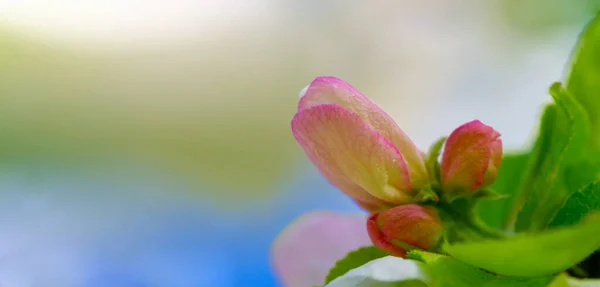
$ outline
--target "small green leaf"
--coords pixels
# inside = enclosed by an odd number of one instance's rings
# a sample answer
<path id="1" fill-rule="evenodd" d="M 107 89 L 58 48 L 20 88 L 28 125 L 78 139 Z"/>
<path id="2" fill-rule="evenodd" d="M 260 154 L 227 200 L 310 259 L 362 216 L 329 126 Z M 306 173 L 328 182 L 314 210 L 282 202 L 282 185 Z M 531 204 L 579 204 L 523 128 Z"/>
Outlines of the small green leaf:
<path id="1" fill-rule="evenodd" d="M 510 195 L 501 194 L 497 192 L 497 191 L 490 188 L 486 188 L 482 190 L 481 190 L 473 196 L 474 199 L 481 200 L 486 200 L 495 201 L 508 198 Z"/>
<path id="2" fill-rule="evenodd" d="M 430 286 L 465 286 L 498 287 L 546 287 L 552 279 L 551 276 L 532 278 L 524 278 L 494 275 L 459 261 L 451 257 L 438 254 L 415 250 L 408 253 L 407 258 L 420 261 L 424 263 L 423 269 L 427 274 L 431 281 Z"/>
<path id="3" fill-rule="evenodd" d="M 416 202 L 423 202 L 432 201 L 436 202 L 440 200 L 437 194 L 433 189 L 431 185 L 427 185 L 422 189 L 415 195 L 414 200 Z"/>
<path id="4" fill-rule="evenodd" d="M 374 246 L 370 246 L 366 247 L 363 247 L 356 250 L 350 252 L 343 258 L 337 261 L 335 265 L 330 269 L 328 274 L 325 279 L 325 284 L 329 283 L 335 279 L 345 274 L 349 271 L 365 264 L 376 259 L 384 257 L 390 255 L 385 252 L 379 249 Z"/>
<path id="5" fill-rule="evenodd" d="M 580 35 L 579 40 L 572 53 L 570 61 L 570 69 L 567 76 L 566 87 L 569 92 L 573 95 L 582 106 L 586 108 L 589 114 L 594 136 L 591 140 L 596 147 L 600 147 L 600 96 L 600 61 L 600 30 L 600 14 L 597 14 L 595 18 L 589 23 Z"/>
<path id="6" fill-rule="evenodd" d="M 440 183 L 440 165 L 438 159 L 442 148 L 447 138 L 448 137 L 442 137 L 435 142 L 430 148 L 427 155 L 426 160 L 426 167 L 430 176 L 432 181 L 436 183 Z"/>
<path id="7" fill-rule="evenodd" d="M 600 220 L 596 217 L 581 222 L 577 225 L 549 230 L 536 234 L 522 234 L 503 240 L 489 240 L 456 244 L 452 245 L 447 244 L 443 246 L 444 250 L 459 260 L 477 267 L 502 275 L 529 277 L 540 276 L 548 276 L 566 270 L 584 259 L 600 247 Z"/>
<path id="8" fill-rule="evenodd" d="M 539 231 L 545 229 L 558 209 L 563 205 L 571 192 L 564 187 L 564 180 L 562 176 L 563 167 L 571 163 L 580 161 L 584 155 L 583 149 L 589 136 L 589 120 L 587 114 L 571 95 L 564 90 L 558 82 L 550 87 L 550 92 L 556 104 L 547 107 L 543 116 L 540 134 L 534 148 L 525 179 L 520 186 L 518 196 L 512 206 L 512 216 L 517 215 L 515 227 L 515 231 Z"/>
<path id="9" fill-rule="evenodd" d="M 478 201 L 477 206 L 477 215 L 489 226 L 495 228 L 501 228 L 503 221 L 508 215 L 510 208 L 510 204 L 517 191 L 529 158 L 529 154 L 524 153 L 518 154 L 508 154 L 503 157 L 501 166 L 500 166 L 496 180 L 492 186 L 490 187 L 500 195 L 506 196 L 507 197 L 492 201 Z"/>
<path id="10" fill-rule="evenodd" d="M 583 107 L 567 90 L 563 89 L 561 82 L 555 82 L 550 88 L 549 92 L 558 106 L 564 113 L 568 119 L 570 141 L 564 157 L 565 164 L 569 164 L 580 161 L 587 158 L 589 154 L 586 149 L 591 136 L 591 124 L 588 112 Z"/>
<path id="11" fill-rule="evenodd" d="M 600 182 L 595 182 L 572 194 L 562 208 L 558 212 L 550 224 L 550 227 L 569 226 L 577 223 L 587 214 L 591 212 L 600 210 Z"/>

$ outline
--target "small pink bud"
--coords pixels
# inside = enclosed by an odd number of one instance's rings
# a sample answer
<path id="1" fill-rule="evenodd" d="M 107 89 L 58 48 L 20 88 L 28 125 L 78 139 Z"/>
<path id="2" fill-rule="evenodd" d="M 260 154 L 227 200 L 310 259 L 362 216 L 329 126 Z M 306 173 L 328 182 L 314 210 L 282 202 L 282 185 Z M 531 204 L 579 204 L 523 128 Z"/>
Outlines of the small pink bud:
<path id="1" fill-rule="evenodd" d="M 448 138 L 445 144 L 441 162 L 441 179 L 444 190 L 451 193 L 460 194 L 469 194 L 478 189 L 484 188 L 492 184 L 496 177 L 498 168 L 500 167 L 502 155 L 502 142 L 500 138 L 500 134 L 491 127 L 484 124 L 477 120 L 475 120 L 460 126 L 453 131 Z"/>
<path id="2" fill-rule="evenodd" d="M 424 206 L 416 204 L 407 204 L 398 206 L 381 212 L 372 214 L 367 221 L 367 230 L 373 244 L 377 247 L 395 256 L 402 257 L 406 256 L 406 250 L 404 246 L 409 245 L 427 250 L 436 246 L 444 232 L 444 227 L 436 209 L 431 206 Z"/>

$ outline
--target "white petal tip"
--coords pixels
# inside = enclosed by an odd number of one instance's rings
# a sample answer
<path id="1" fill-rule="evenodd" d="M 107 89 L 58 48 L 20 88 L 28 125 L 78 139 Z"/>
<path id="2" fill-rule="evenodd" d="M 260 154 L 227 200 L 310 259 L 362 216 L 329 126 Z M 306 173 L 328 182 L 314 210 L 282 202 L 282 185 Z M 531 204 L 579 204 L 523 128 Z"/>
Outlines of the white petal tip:
<path id="1" fill-rule="evenodd" d="M 310 85 L 305 86 L 301 91 L 300 91 L 298 96 L 300 100 L 304 95 L 305 95 Z"/>

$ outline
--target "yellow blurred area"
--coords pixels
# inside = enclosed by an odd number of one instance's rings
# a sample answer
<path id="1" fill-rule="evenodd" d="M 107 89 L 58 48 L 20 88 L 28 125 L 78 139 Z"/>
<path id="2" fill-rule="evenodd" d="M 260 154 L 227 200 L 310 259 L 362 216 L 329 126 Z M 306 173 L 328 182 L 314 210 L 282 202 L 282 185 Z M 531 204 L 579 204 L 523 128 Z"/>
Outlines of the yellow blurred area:
<path id="1" fill-rule="evenodd" d="M 297 93 L 316 76 L 330 74 L 344 77 L 362 89 L 369 78 L 378 78 L 384 72 L 365 77 L 365 71 L 351 67 L 369 64 L 368 55 L 374 53 L 359 45 L 340 50 L 333 46 L 326 48 L 317 45 L 346 42 L 350 45 L 357 42 L 338 31 L 305 31 L 310 39 L 284 29 L 261 31 L 249 29 L 207 37 L 197 35 L 156 45 L 124 44 L 94 46 L 51 39 L 35 30 L 4 27 L 0 41 L 0 80 L 2 103 L 0 118 L 0 155 L 5 161 L 44 160 L 67 162 L 83 165 L 93 162 L 114 163 L 131 159 L 179 174 L 203 186 L 215 187 L 201 190 L 218 190 L 219 196 L 244 195 L 272 192 L 279 182 L 290 177 L 295 165 L 293 160 L 303 158 L 303 154 L 293 140 L 289 127 L 297 102 Z M 382 82 L 370 81 L 372 90 L 385 88 Z"/>
<path id="2" fill-rule="evenodd" d="M 289 62 L 282 64 L 272 61 L 273 52 L 255 48 L 252 58 L 235 53 L 235 45 L 220 42 L 221 47 L 209 47 L 198 45 L 193 49 L 175 49 L 135 51 L 113 51 L 102 54 L 46 45 L 20 35 L 13 34 L 1 38 L 0 67 L 0 80 L 2 103 L 0 118 L 1 157 L 15 159 L 49 157 L 55 160 L 85 162 L 99 157 L 128 156 L 171 168 L 204 182 L 219 183 L 223 186 L 244 186 L 253 191 L 265 190 L 268 185 L 292 168 L 291 160 L 298 156 L 289 129 L 289 122 L 295 110 L 297 92 L 309 78 L 296 75 L 299 66 Z M 288 65 L 296 66 L 294 71 L 289 70 Z"/>
<path id="3" fill-rule="evenodd" d="M 261 12 L 239 9 L 228 15 L 235 2 L 211 12 L 210 6 L 192 6 L 193 1 L 153 2 L 149 21 L 156 24 L 131 32 L 131 42 L 92 41 L 94 34 L 85 34 L 85 40 L 63 41 L 44 32 L 43 14 L 48 5 L 12 6 L 14 23 L 35 23 L 22 26 L 8 22 L 0 25 L 0 163 L 43 160 L 66 162 L 82 165 L 98 162 L 118 164 L 126 159 L 182 175 L 199 186 L 216 186 L 214 190 L 221 198 L 270 193 L 294 172 L 298 160 L 305 157 L 290 135 L 289 122 L 295 111 L 298 91 L 317 75 L 335 75 L 347 80 L 379 103 L 395 117 L 403 128 L 410 131 L 430 118 L 418 116 L 428 112 L 432 102 L 449 95 L 468 58 L 461 53 L 475 38 L 467 28 L 492 39 L 502 23 L 498 18 L 504 13 L 503 6 L 448 3 L 437 1 L 385 3 L 375 6 L 353 2 L 336 1 L 330 2 L 261 1 Z M 196 28 L 171 39 L 167 29 L 153 41 L 135 40 L 136 33 L 151 34 L 161 22 L 170 23 L 186 8 L 168 10 L 175 5 L 190 5 L 200 13 L 183 16 L 180 22 Z M 75 5 L 95 17 L 94 24 L 101 28 L 103 16 L 121 39 L 129 37 L 109 20 L 119 15 L 126 24 L 128 13 L 144 18 L 116 1 L 109 1 L 121 14 L 93 14 L 93 8 Z M 77 9 L 61 10 L 65 15 L 48 18 L 47 24 L 63 23 L 60 29 L 86 33 L 84 27 L 60 19 L 70 16 L 85 24 L 85 14 L 77 19 Z M 228 26 L 204 34 L 199 32 L 211 20 Z M 477 29 L 476 22 L 489 24 L 487 33 Z M 154 19 L 163 9 L 170 20 Z M 251 16 L 236 22 L 240 15 Z"/>

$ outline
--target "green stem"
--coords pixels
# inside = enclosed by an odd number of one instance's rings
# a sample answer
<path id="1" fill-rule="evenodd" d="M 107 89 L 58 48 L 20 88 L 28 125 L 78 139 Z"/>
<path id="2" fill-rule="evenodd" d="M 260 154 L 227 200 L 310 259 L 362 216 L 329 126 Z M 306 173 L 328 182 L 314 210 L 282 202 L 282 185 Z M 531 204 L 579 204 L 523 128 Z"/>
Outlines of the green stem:
<path id="1" fill-rule="evenodd" d="M 501 239 L 505 237 L 505 235 L 499 231 L 496 230 L 491 228 L 484 223 L 479 220 L 474 216 L 471 216 L 466 218 L 466 225 L 474 231 L 483 236 L 486 237 L 490 238 Z"/>
<path id="2" fill-rule="evenodd" d="M 471 238 L 475 235 L 479 239 L 487 239 L 492 238 L 497 239 L 501 239 L 505 237 L 503 233 L 488 226 L 482 222 L 473 214 L 471 205 L 466 202 L 459 202 L 455 201 L 454 203 L 439 204 L 440 209 L 444 212 L 449 219 L 462 229 L 463 228 L 469 231 L 469 234 Z"/>

